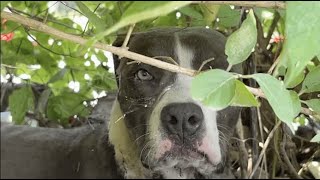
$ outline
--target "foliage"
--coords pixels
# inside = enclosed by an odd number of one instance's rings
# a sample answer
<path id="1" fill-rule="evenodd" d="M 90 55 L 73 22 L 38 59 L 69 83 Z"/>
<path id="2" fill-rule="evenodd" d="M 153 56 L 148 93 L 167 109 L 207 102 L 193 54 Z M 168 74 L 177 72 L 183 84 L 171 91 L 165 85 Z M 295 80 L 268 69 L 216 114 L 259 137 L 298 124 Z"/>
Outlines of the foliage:
<path id="1" fill-rule="evenodd" d="M 249 57 L 257 42 L 257 34 L 256 17 L 261 22 L 265 30 L 271 27 L 271 20 L 262 13 L 274 15 L 274 10 L 259 8 L 251 9 L 246 18 L 239 29 L 240 11 L 227 5 L 202 4 L 196 5 L 187 5 L 191 2 L 63 2 L 11 2 L 7 1 L 1 3 L 1 8 L 7 6 L 10 11 L 20 13 L 45 22 L 49 25 L 62 31 L 88 37 L 95 41 L 102 39 L 106 43 L 111 43 L 115 38 L 114 32 L 119 31 L 125 32 L 128 25 L 137 23 L 136 29 L 140 31 L 151 27 L 168 26 L 205 26 L 222 30 L 229 35 L 226 47 L 226 53 L 230 66 L 243 62 Z M 68 115 L 86 115 L 75 110 L 68 113 L 63 112 L 67 108 L 61 108 L 58 102 L 63 103 L 59 98 L 63 99 L 65 95 L 71 93 L 74 98 L 80 100 L 93 99 L 92 91 L 115 90 L 114 76 L 105 70 L 110 69 L 106 64 L 111 61 L 101 49 L 85 48 L 74 43 L 52 38 L 48 35 L 30 30 L 14 22 L 2 20 L 1 33 L 6 34 L 14 32 L 14 37 L 8 41 L 1 41 L 1 60 L 2 80 L 5 75 L 12 77 L 28 77 L 23 79 L 24 83 L 36 83 L 45 85 L 46 89 L 51 89 L 52 93 L 49 97 L 49 104 L 47 108 L 51 108 L 53 100 L 59 108 L 45 111 L 48 118 L 52 120 L 61 119 L 68 119 Z M 283 21 L 281 25 L 286 27 L 284 31 L 278 33 L 286 38 L 282 52 L 279 57 L 280 62 L 274 74 L 275 77 L 284 76 L 284 83 L 287 88 L 294 88 L 303 83 L 298 95 L 319 91 L 320 82 L 319 78 L 320 74 L 319 67 L 311 66 L 315 68 L 305 75 L 302 71 L 308 65 L 310 70 L 310 60 L 320 53 L 320 35 L 318 18 L 314 18 L 314 14 L 318 14 L 319 3 L 289 2 L 285 12 L 281 11 Z M 211 70 L 195 77 L 192 90 L 193 97 L 201 100 L 206 104 L 217 109 L 223 109 L 230 105 L 245 106 L 257 106 L 258 104 L 251 93 L 236 79 L 240 77 L 221 70 Z M 280 119 L 287 123 L 292 122 L 300 110 L 299 97 L 292 91 L 287 91 L 281 81 L 266 75 L 257 75 L 252 76 L 260 85 L 273 109 Z M 319 104 L 311 101 L 303 101 L 307 105 L 316 110 Z M 67 87 L 71 84 L 80 86 L 80 89 L 71 89 Z M 20 122 L 21 118 L 14 113 L 14 118 Z M 78 24 L 81 17 L 86 23 Z M 274 52 L 281 45 L 275 44 Z M 289 69 L 284 73 L 280 72 L 280 67 L 285 72 L 285 68 Z M 14 104 L 14 98 L 11 98 L 10 105 Z M 308 26 L 303 25 L 305 21 L 309 22 Z M 207 79 L 212 79 L 211 83 L 207 83 Z M 292 103 L 293 106 L 284 106 Z M 25 111 L 25 106 L 20 112 Z M 303 50 L 307 46 L 307 51 Z"/>
<path id="2" fill-rule="evenodd" d="M 76 116 L 86 119 L 94 102 L 102 93 L 116 90 L 116 83 L 113 75 L 112 58 L 111 53 L 89 47 L 92 43 L 98 41 L 108 44 L 112 44 L 118 34 L 122 34 L 127 32 L 129 25 L 135 24 L 134 31 L 142 31 L 157 27 L 177 27 L 200 26 L 212 29 L 216 29 L 228 36 L 225 53 L 228 57 L 229 68 L 225 70 L 214 69 L 199 73 L 193 80 L 191 89 L 192 97 L 217 110 L 221 110 L 229 106 L 258 107 L 262 104 L 260 99 L 247 88 L 244 79 L 253 82 L 257 82 L 277 117 L 291 127 L 297 120 L 302 126 L 307 118 L 312 118 L 319 122 L 320 112 L 320 106 L 319 95 L 309 99 L 309 95 L 320 92 L 320 25 L 319 2 L 287 2 L 285 10 L 266 8 L 243 8 L 235 6 L 199 3 L 194 5 L 189 1 L 136 2 L 126 1 L 109 1 L 105 2 L 95 1 L 74 2 L 64 1 L 51 2 L 39 1 L 1 1 L 1 11 L 10 11 L 42 22 L 58 30 L 90 39 L 89 43 L 85 46 L 61 39 L 54 38 L 47 34 L 34 31 L 15 22 L 1 19 L 1 82 L 9 82 L 27 84 L 21 88 L 15 90 L 9 97 L 9 109 L 12 113 L 13 119 L 17 124 L 23 124 L 26 115 L 33 114 L 40 119 L 48 121 L 55 121 L 67 127 L 70 119 Z M 260 55 L 268 56 L 262 60 L 269 68 L 248 74 L 237 74 L 228 72 L 232 65 L 246 63 L 254 58 L 257 64 Z M 302 108 L 309 108 L 312 115 L 301 115 Z M 32 88 L 39 85 L 44 88 L 37 94 Z M 273 63 L 277 63 L 274 71 L 266 72 Z M 319 133 L 311 140 L 315 142 L 319 141 Z"/>

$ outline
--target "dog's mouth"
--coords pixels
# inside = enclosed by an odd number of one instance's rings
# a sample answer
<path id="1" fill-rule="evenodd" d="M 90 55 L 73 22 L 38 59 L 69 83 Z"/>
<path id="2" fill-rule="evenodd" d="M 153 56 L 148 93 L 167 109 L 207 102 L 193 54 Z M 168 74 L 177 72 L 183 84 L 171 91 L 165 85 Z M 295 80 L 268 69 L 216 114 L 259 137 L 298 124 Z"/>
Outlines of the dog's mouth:
<path id="1" fill-rule="evenodd" d="M 203 152 L 200 147 L 195 143 L 187 145 L 185 144 L 177 144 L 172 141 L 165 139 L 160 142 L 159 147 L 161 148 L 155 149 L 154 156 L 150 156 L 146 158 L 143 156 L 141 157 L 141 161 L 144 167 L 151 170 L 155 172 L 161 172 L 167 169 L 171 169 L 179 173 L 179 172 L 191 174 L 192 177 L 196 177 L 200 178 L 204 176 L 217 170 L 219 165 L 219 163 L 212 162 L 207 153 Z"/>

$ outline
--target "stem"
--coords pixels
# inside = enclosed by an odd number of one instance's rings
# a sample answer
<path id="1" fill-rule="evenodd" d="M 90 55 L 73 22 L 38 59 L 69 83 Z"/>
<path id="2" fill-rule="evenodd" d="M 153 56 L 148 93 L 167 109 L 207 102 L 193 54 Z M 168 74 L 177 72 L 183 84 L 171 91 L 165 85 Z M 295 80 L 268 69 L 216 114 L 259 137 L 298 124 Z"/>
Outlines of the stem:
<path id="1" fill-rule="evenodd" d="M 232 66 L 232 64 L 229 64 L 226 70 L 228 72 L 231 70 Z"/>
<path id="2" fill-rule="evenodd" d="M 285 149 L 286 141 L 286 134 L 284 134 L 283 137 L 283 141 L 280 146 L 280 151 L 283 157 L 283 159 L 288 168 L 289 172 L 294 178 L 298 179 L 302 179 L 298 174 L 296 170 L 293 166 L 287 154 Z"/>
<path id="3" fill-rule="evenodd" d="M 123 48 L 127 47 L 130 37 L 132 33 L 133 29 L 135 25 L 136 24 L 134 24 L 130 25 L 130 26 L 124 41 L 122 45 L 122 49 Z"/>
<path id="4" fill-rule="evenodd" d="M 281 1 L 194 1 L 191 3 L 195 4 L 204 3 L 216 4 L 225 5 L 231 5 L 247 7 L 259 7 L 272 8 L 285 9 L 286 7 L 285 3 Z"/>
<path id="5" fill-rule="evenodd" d="M 95 43 L 92 47 L 105 50 L 115 54 L 121 56 L 147 64 L 161 68 L 167 70 L 178 73 L 180 73 L 191 76 L 195 76 L 197 73 L 197 71 L 185 68 L 168 63 L 162 61 L 129 51 L 120 47 L 114 47 L 106 44 L 100 43 Z M 30 19 L 19 15 L 6 12 L 1 12 L 1 17 L 10 20 L 14 21 L 29 27 L 37 31 L 43 32 L 49 35 L 51 35 L 61 39 L 67 40 L 83 45 L 87 44 L 87 39 L 81 38 L 81 37 L 65 33 L 61 31 L 55 29 L 35 20 Z"/>
<path id="6" fill-rule="evenodd" d="M 268 136 L 263 146 L 262 150 L 254 167 L 252 172 L 249 177 L 249 179 L 253 179 L 252 178 L 260 163 L 263 157 L 268 146 L 270 141 L 272 138 L 274 134 L 274 133 L 279 126 L 280 126 L 281 122 L 282 121 L 279 121 L 272 130 Z"/>

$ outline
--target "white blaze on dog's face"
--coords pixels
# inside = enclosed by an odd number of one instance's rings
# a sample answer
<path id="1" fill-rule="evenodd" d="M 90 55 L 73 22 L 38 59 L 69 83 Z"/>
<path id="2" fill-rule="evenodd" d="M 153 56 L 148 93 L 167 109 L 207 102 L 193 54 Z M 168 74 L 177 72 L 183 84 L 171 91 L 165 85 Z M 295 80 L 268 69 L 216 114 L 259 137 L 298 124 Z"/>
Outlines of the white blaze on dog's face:
<path id="1" fill-rule="evenodd" d="M 178 175 L 182 176 L 184 175 L 179 173 L 188 173 L 180 170 L 194 167 L 196 168 L 203 169 L 207 168 L 202 166 L 215 166 L 219 164 L 221 160 L 221 155 L 219 143 L 219 134 L 216 121 L 216 112 L 196 101 L 191 96 L 190 89 L 192 77 L 182 74 L 178 74 L 173 84 L 164 90 L 163 95 L 158 99 L 150 117 L 149 126 L 150 137 L 154 144 L 150 157 L 145 163 L 149 164 L 148 160 L 153 159 L 153 162 L 159 162 L 160 166 L 156 169 L 163 170 L 165 175 L 171 175 L 175 173 L 166 169 L 175 168 Z M 169 110 L 173 110 L 182 104 L 186 106 L 190 105 L 197 106 L 203 115 L 202 119 L 197 128 L 193 133 L 193 136 L 189 136 L 177 138 L 175 132 L 167 132 L 165 123 L 160 114 L 168 112 L 163 112 L 165 106 L 176 104 L 177 107 L 173 107 Z M 194 51 L 182 45 L 176 36 L 176 43 L 175 52 L 179 60 L 179 65 L 186 68 L 193 69 L 192 64 L 194 57 Z M 172 111 L 172 119 L 177 118 L 173 116 L 182 116 Z M 182 118 L 176 121 L 189 121 L 188 117 L 184 118 Z M 181 109 L 179 113 L 188 113 L 186 109 Z M 183 139 L 185 137 L 185 142 L 176 142 Z M 181 131 L 185 131 L 184 126 Z M 167 174 L 165 171 L 171 172 Z M 209 170 L 215 170 L 213 168 Z"/>
<path id="2" fill-rule="evenodd" d="M 130 60 L 121 60 L 117 73 L 119 89 L 118 100 L 120 108 L 124 115 L 124 122 L 131 139 L 137 146 L 137 154 L 143 165 L 149 169 L 165 178 L 184 178 L 207 177 L 215 178 L 213 174 L 217 173 L 224 162 L 225 142 L 221 141 L 221 135 L 225 140 L 237 122 L 239 110 L 236 108 L 228 108 L 218 112 L 207 107 L 192 98 L 190 92 L 192 77 L 181 74 L 174 73 L 144 64 L 133 63 L 131 62 L 127 64 Z M 161 59 L 168 62 L 172 62 L 162 56 L 170 57 L 183 67 L 198 70 L 205 60 L 215 57 L 214 61 L 207 63 L 203 66 L 203 70 L 211 68 L 215 68 L 226 69 L 228 65 L 224 54 L 225 38 L 219 33 L 200 28 L 191 28 L 183 30 L 178 29 L 150 32 L 132 37 L 129 46 L 129 50 L 151 57 L 157 56 Z"/>

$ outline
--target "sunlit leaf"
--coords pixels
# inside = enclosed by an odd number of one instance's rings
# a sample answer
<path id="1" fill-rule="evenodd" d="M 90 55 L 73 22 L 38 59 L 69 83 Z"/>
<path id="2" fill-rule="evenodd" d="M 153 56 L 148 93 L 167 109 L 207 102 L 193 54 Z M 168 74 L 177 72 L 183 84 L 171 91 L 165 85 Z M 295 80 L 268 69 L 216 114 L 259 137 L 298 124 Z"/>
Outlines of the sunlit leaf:
<path id="1" fill-rule="evenodd" d="M 319 144 L 320 140 L 320 133 L 316 134 L 310 141 L 311 142 L 318 142 Z"/>
<path id="2" fill-rule="evenodd" d="M 204 20 L 205 18 L 206 25 L 210 25 L 216 18 L 218 14 L 220 6 L 220 5 L 213 4 L 209 3 L 205 4 L 199 4 L 200 7 L 202 12 L 203 12 Z"/>
<path id="3" fill-rule="evenodd" d="M 309 99 L 311 100 L 306 100 L 305 102 L 310 109 L 311 107 L 311 109 L 319 114 L 320 114 L 320 99 Z"/>
<path id="4" fill-rule="evenodd" d="M 89 20 L 90 22 L 91 23 L 96 27 L 98 31 L 96 32 L 100 32 L 104 31 L 107 27 L 105 21 L 104 21 L 100 18 L 94 13 L 83 3 L 79 1 L 76 1 L 76 3 L 82 13 L 84 13 Z"/>
<path id="5" fill-rule="evenodd" d="M 263 74 L 259 73 L 261 74 L 254 74 L 253 77 L 258 83 L 259 84 L 267 99 L 275 113 L 279 118 L 281 120 L 284 122 L 289 123 L 293 121 L 293 120 L 298 114 L 300 112 L 301 106 L 298 95 L 293 91 L 288 91 L 285 87 L 283 83 L 272 76 L 268 74 Z"/>
<path id="6" fill-rule="evenodd" d="M 320 91 L 320 65 L 313 69 L 313 70 L 308 73 L 305 79 L 302 84 L 302 88 L 301 91 L 306 92 L 311 92 Z"/>
<path id="7" fill-rule="evenodd" d="M 240 19 L 240 12 L 239 10 L 231 9 L 232 8 L 228 5 L 221 5 L 219 9 L 218 16 L 219 20 L 218 24 L 228 28 L 230 27 L 234 27 L 239 25 Z"/>
<path id="8" fill-rule="evenodd" d="M 302 1 L 288 1 L 286 4 L 286 32 L 285 34 L 287 46 L 286 46 L 288 53 L 287 55 L 289 60 L 287 61 L 288 67 L 288 73 L 286 74 L 286 78 L 289 83 L 294 80 L 296 76 L 298 76 L 300 72 L 302 72 L 310 60 L 317 55 L 320 51 L 320 18 L 314 18 L 316 17 L 320 17 L 320 3 L 315 1 L 306 3 Z"/>
<path id="9" fill-rule="evenodd" d="M 203 18 L 202 14 L 196 10 L 191 6 L 186 6 L 181 8 L 180 7 L 179 12 L 181 12 L 183 14 L 188 16 L 199 20 Z"/>
<path id="10" fill-rule="evenodd" d="M 214 69 L 201 73 L 195 77 L 192 81 L 191 90 L 191 94 L 194 99 L 199 100 L 206 105 L 215 109 L 221 109 L 225 108 L 230 105 L 235 94 L 236 80 L 232 74 L 228 72 L 218 69 Z"/>
<path id="11" fill-rule="evenodd" d="M 228 63 L 234 65 L 240 63 L 244 61 L 248 58 L 256 44 L 257 40 L 257 36 L 256 21 L 252 9 L 248 14 L 247 18 L 242 24 L 240 28 L 229 36 L 226 43 L 226 47 L 225 52 L 228 57 Z"/>
<path id="12" fill-rule="evenodd" d="M 237 80 L 236 81 L 236 86 L 235 95 L 232 101 L 232 105 L 234 106 L 249 107 L 255 106 L 259 106 L 259 104 L 258 102 L 251 92 L 249 91 L 241 81 Z"/>
<path id="13" fill-rule="evenodd" d="M 25 116 L 28 110 L 31 109 L 31 110 L 34 109 L 34 96 L 30 86 L 25 86 L 21 88 L 14 91 L 9 97 L 9 106 L 11 114 L 12 114 L 13 120 L 16 124 L 22 124 L 24 121 Z"/>
<path id="14" fill-rule="evenodd" d="M 132 24 L 148 19 L 153 18 L 160 16 L 163 16 L 186 5 L 191 3 L 191 1 L 136 1 L 125 11 L 122 17 L 119 22 L 118 22 L 111 27 L 104 31 L 96 35 L 95 38 L 88 42 L 90 44 L 103 38 L 103 37 L 108 35 L 116 31 L 121 28 L 126 26 Z"/>

